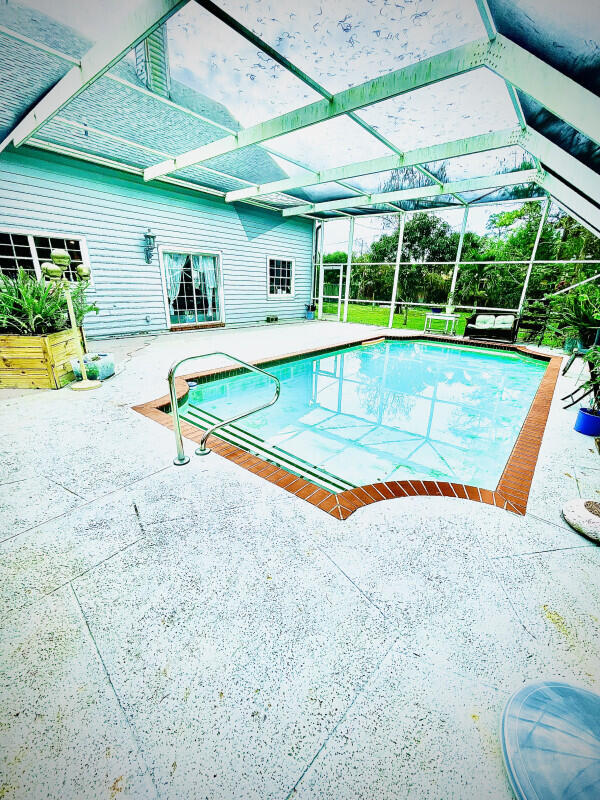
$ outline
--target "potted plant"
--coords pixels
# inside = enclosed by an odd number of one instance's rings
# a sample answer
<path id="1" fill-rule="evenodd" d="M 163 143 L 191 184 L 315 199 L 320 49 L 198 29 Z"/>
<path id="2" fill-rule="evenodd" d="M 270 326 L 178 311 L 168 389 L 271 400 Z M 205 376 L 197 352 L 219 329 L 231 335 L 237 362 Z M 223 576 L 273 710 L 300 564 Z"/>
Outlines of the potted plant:
<path id="1" fill-rule="evenodd" d="M 306 319 L 311 320 L 315 318 L 316 305 L 313 303 L 308 303 L 310 304 L 306 304 Z"/>
<path id="2" fill-rule="evenodd" d="M 590 373 L 590 379 L 581 387 L 585 390 L 591 389 L 592 402 L 589 408 L 579 408 L 577 419 L 574 426 L 575 430 L 589 436 L 600 437 L 600 349 L 596 348 L 592 348 L 585 354 L 584 359 L 588 364 Z"/>
<path id="3" fill-rule="evenodd" d="M 552 302 L 552 316 L 556 321 L 555 326 L 562 335 L 566 348 L 581 350 L 591 347 L 594 343 L 596 332 L 600 326 L 600 288 L 591 282 L 577 289 L 554 298 Z"/>
<path id="4" fill-rule="evenodd" d="M 74 379 L 70 360 L 79 353 L 76 336 L 70 327 L 66 297 L 58 284 L 40 280 L 24 270 L 19 270 L 15 277 L 0 276 L 0 387 L 35 388 L 60 388 Z M 85 294 L 88 285 L 87 281 L 83 280 L 72 285 L 71 293 L 76 320 L 80 327 L 87 312 L 99 310 L 87 301 Z"/>

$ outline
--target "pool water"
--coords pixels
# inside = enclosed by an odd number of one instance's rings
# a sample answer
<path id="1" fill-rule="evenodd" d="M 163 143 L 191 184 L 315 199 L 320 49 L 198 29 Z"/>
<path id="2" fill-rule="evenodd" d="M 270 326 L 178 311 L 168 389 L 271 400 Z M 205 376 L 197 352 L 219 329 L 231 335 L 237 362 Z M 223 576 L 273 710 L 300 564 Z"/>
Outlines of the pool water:
<path id="1" fill-rule="evenodd" d="M 236 423 L 237 427 L 277 449 L 355 485 L 410 478 L 441 479 L 495 489 L 545 371 L 546 363 L 517 353 L 421 341 L 387 341 L 306 357 L 265 368 L 281 380 L 281 398 L 272 406 Z M 274 382 L 251 372 L 199 384 L 190 390 L 188 403 L 223 420 L 268 400 L 273 394 Z"/>

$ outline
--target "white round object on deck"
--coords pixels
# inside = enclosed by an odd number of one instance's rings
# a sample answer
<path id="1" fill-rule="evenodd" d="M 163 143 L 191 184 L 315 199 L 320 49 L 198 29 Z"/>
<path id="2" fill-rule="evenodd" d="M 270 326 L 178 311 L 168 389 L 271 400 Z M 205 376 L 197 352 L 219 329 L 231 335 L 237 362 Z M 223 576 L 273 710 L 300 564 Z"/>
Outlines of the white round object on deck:
<path id="1" fill-rule="evenodd" d="M 562 510 L 563 517 L 567 523 L 577 531 L 596 543 L 600 543 L 600 503 L 592 500 L 575 499 L 566 503 Z"/>

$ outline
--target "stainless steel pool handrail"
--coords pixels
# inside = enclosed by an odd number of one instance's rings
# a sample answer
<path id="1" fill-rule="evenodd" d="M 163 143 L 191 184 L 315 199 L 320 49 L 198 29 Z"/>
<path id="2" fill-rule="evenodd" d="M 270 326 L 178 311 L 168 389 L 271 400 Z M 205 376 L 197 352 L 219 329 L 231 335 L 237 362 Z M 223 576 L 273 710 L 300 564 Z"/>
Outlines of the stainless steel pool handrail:
<path id="1" fill-rule="evenodd" d="M 215 352 L 201 354 L 194 356 L 190 356 L 173 363 L 170 368 L 168 374 L 169 391 L 174 424 L 173 424 L 176 442 L 177 454 L 172 463 L 179 466 L 187 464 L 190 459 L 185 455 L 182 437 L 178 402 L 175 384 L 175 378 L 176 370 L 187 361 L 214 356 L 223 356 L 243 366 L 251 371 L 261 374 L 274 381 L 276 385 L 274 396 L 271 400 L 246 412 L 218 422 L 207 429 L 202 437 L 199 448 L 194 452 L 198 455 L 207 455 L 212 451 L 206 447 L 207 438 L 218 428 L 237 421 L 272 405 L 279 399 L 281 388 L 279 379 L 275 376 L 230 354 L 220 351 Z"/>

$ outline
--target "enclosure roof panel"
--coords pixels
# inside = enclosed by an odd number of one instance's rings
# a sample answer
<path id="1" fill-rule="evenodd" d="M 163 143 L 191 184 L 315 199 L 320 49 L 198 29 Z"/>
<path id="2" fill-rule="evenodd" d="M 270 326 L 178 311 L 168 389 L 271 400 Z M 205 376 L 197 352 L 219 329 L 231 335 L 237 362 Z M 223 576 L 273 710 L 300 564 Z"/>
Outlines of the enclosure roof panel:
<path id="1" fill-rule="evenodd" d="M 130 59 L 125 58 L 68 104 L 57 117 L 45 124 L 36 135 L 36 140 L 64 146 L 138 167 L 147 167 L 162 157 L 174 155 L 200 141 L 209 142 L 219 138 L 228 130 L 238 130 L 240 125 L 227 108 L 217 101 L 176 80 L 171 80 L 171 103 L 145 89 Z M 0 132 L 3 136 L 37 99 L 33 94 L 44 93 L 72 66 L 72 62 L 0 31 L 0 68 L 3 78 L 0 82 Z M 228 154 L 198 167 L 188 168 L 175 175 L 223 192 L 258 181 L 275 180 L 288 175 L 263 148 L 251 147 L 242 152 Z M 40 13 L 12 5 L 0 5 L 0 24 L 19 35 L 21 26 L 32 40 L 54 48 L 59 46 L 65 56 L 84 53 L 92 44 L 75 32 Z M 218 178 L 214 171 L 226 173 L 231 177 Z"/>
<path id="2" fill-rule="evenodd" d="M 360 193 L 359 189 L 354 190 L 347 188 L 346 182 L 343 186 L 334 182 L 325 183 L 293 190 L 287 193 L 289 197 L 303 199 L 310 203 L 321 202 L 343 198 L 348 198 L 350 199 Z"/>
<path id="3" fill-rule="evenodd" d="M 487 0 L 498 31 L 594 93 L 600 96 L 600 76 L 599 7 L 595 0 L 551 0 Z"/>
<path id="4" fill-rule="evenodd" d="M 320 170 L 365 159 L 374 159 L 394 152 L 367 132 L 357 123 L 347 116 L 340 116 L 273 139 L 270 143 L 276 151 L 293 158 L 304 160 L 314 170 Z"/>
<path id="5" fill-rule="evenodd" d="M 400 201 L 399 206 L 408 211 L 421 210 L 428 210 L 432 209 L 456 206 L 458 208 L 463 208 L 459 201 L 452 195 L 441 195 L 436 197 L 411 200 Z"/>
<path id="6" fill-rule="evenodd" d="M 444 182 L 461 180 L 514 171 L 520 169 L 530 169 L 534 166 L 531 156 L 520 147 L 512 146 L 488 151 L 484 153 L 473 154 L 446 159 L 442 161 L 430 162 L 426 164 L 427 169 L 438 178 Z"/>
<path id="7" fill-rule="evenodd" d="M 41 98 L 56 97 L 57 84 L 81 58 L 103 43 L 67 27 L 64 7 L 57 7 L 55 20 L 33 8 L 46 0 L 23 0 L 23 7 L 11 1 L 0 6 L 0 150 L 17 124 L 16 145 L 33 133 L 33 144 L 142 171 L 158 164 L 168 166 L 146 172 L 146 178 L 162 176 L 222 194 L 234 192 L 230 200 L 255 200 L 247 193 L 264 186 L 257 200 L 287 213 L 290 206 L 334 203 L 318 215 L 363 214 L 396 209 L 398 204 L 372 204 L 368 195 L 445 183 L 438 191 L 457 192 L 456 186 L 494 186 L 495 175 L 538 166 L 528 185 L 427 197 L 400 201 L 408 208 L 453 206 L 554 191 L 579 215 L 593 217 L 600 201 L 592 172 L 600 172 L 600 125 L 595 126 L 595 96 L 600 86 L 599 16 L 593 2 L 574 0 L 567 10 L 556 0 L 489 0 L 490 19 L 479 16 L 485 4 L 458 0 L 345 0 L 306 0 L 300 8 L 296 0 L 199 0 L 183 5 L 173 0 L 139 0 L 151 16 L 142 25 L 124 14 L 124 34 L 116 51 L 104 40 L 109 60 L 171 13 L 166 26 L 169 44 L 170 82 L 168 96 L 153 94 L 139 76 L 132 51 L 102 75 L 102 62 L 89 71 L 90 84 L 66 95 L 38 124 L 28 122 Z M 351 168 L 354 162 L 369 162 L 362 175 Z M 530 94 L 507 85 L 507 73 L 516 86 L 524 86 Z M 191 151 L 200 157 L 172 160 Z M 280 125 L 281 115 L 299 124 Z M 561 86 L 553 97 L 548 86 Z M 311 118 L 311 103 L 319 106 Z"/>
<path id="8" fill-rule="evenodd" d="M 0 25 L 11 29 L 50 48 L 60 51 L 74 58 L 79 59 L 91 48 L 93 42 L 73 29 L 67 27 L 56 20 L 31 7 L 10 2 L 0 5 Z M 68 67 L 65 62 L 65 72 Z"/>
<path id="9" fill-rule="evenodd" d="M 417 3 L 382 0 L 304 0 L 300 3 L 295 0 L 221 0 L 219 5 L 317 81 L 329 91 L 334 93 L 486 35 L 474 2 L 458 3 L 454 0 L 421 0 Z"/>
<path id="10" fill-rule="evenodd" d="M 229 27 L 195 2 L 190 2 L 169 19 L 167 26 L 169 45 L 169 59 L 171 74 L 174 78 L 200 91 L 228 109 L 244 128 L 256 124 L 320 99 L 320 95 L 275 61 L 266 53 L 258 49 Z M 202 46 L 190 46 L 190 41 L 201 42 Z"/>
<path id="11" fill-rule="evenodd" d="M 354 177 L 346 181 L 346 185 L 350 185 L 354 187 L 362 193 L 374 193 L 384 191 L 388 188 L 399 188 L 402 186 L 415 185 L 417 178 L 412 169 L 396 169 L 394 170 L 387 170 L 370 174 Z M 426 183 L 431 183 L 431 180 L 427 180 Z M 424 176 L 420 176 L 423 180 L 425 182 Z"/>
<path id="12" fill-rule="evenodd" d="M 527 124 L 539 132 L 594 171 L 600 174 L 600 147 L 581 133 L 549 111 L 526 94 L 519 92 L 521 103 Z"/>
<path id="13" fill-rule="evenodd" d="M 357 115 L 377 129 L 402 150 L 409 150 L 459 138 L 512 127 L 518 122 L 503 79 L 485 68 L 480 68 L 379 103 L 360 110 Z"/>
<path id="14" fill-rule="evenodd" d="M 483 203 L 502 202 L 513 200 L 517 201 L 529 198 L 541 197 L 545 194 L 542 188 L 534 184 L 521 184 L 510 187 L 502 187 L 486 191 L 480 191 L 464 192 L 462 196 L 470 204 L 475 205 Z"/>

